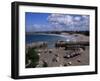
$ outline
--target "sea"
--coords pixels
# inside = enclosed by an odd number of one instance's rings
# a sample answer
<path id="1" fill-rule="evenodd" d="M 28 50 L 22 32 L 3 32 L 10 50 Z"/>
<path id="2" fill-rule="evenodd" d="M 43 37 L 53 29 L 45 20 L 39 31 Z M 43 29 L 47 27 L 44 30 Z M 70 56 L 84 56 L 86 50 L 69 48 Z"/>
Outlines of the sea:
<path id="1" fill-rule="evenodd" d="M 68 36 L 61 35 L 49 34 L 26 34 L 25 38 L 26 40 L 26 44 L 29 44 L 33 42 L 47 42 L 49 47 L 50 48 L 54 47 L 54 45 L 58 40 L 61 41 L 69 41 L 73 39 L 73 37 L 68 35 Z"/>

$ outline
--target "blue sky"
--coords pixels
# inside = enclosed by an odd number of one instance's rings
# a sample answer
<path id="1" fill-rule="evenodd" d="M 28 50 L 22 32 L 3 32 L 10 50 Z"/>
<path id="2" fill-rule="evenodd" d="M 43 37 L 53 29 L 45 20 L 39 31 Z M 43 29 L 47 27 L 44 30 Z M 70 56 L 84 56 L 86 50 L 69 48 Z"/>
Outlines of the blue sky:
<path id="1" fill-rule="evenodd" d="M 56 13 L 58 14 L 52 13 L 38 13 L 26 12 L 25 15 L 25 20 L 26 32 L 35 32 L 42 31 L 40 32 L 49 31 L 88 31 L 89 29 L 89 16 L 87 15 L 79 15 L 65 14 L 60 14 Z"/>

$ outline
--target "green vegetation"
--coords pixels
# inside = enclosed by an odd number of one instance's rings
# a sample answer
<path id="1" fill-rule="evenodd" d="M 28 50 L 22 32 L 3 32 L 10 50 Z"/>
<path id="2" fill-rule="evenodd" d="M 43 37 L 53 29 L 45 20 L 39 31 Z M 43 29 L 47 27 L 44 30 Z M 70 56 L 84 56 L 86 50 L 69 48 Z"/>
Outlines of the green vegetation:
<path id="1" fill-rule="evenodd" d="M 39 56 L 35 50 L 35 48 L 28 48 L 28 51 L 26 55 L 26 66 L 27 64 L 26 68 L 35 68 L 38 64 L 39 60 Z M 30 64 L 29 62 L 30 60 Z"/>

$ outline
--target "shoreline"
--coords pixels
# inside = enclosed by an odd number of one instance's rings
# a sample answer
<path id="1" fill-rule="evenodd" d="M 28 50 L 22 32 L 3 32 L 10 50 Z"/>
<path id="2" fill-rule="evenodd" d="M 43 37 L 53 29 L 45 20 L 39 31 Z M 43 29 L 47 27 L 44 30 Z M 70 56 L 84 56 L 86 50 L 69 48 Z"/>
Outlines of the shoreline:
<path id="1" fill-rule="evenodd" d="M 69 35 L 71 34 L 68 35 L 68 33 L 54 34 L 53 34 L 38 33 L 33 35 L 43 35 L 45 36 L 46 35 L 52 36 L 56 37 L 55 36 L 67 38 L 69 36 L 73 38 L 77 41 L 75 41 L 74 42 L 72 38 L 73 43 L 72 41 L 71 44 L 69 41 L 68 44 L 63 43 L 67 41 L 66 40 L 62 42 L 59 42 L 60 40 L 57 41 L 60 43 L 57 43 L 56 41 L 56 46 L 55 46 L 52 48 L 48 48 L 48 43 L 47 43 L 43 41 L 38 41 L 36 42 L 38 43 L 34 42 L 29 43 L 29 46 L 26 42 L 26 55 L 28 52 L 29 48 L 34 48 L 38 55 L 39 55 L 39 59 L 38 64 L 35 68 L 44 67 L 44 65 L 43 67 L 44 63 L 48 65 L 45 67 L 59 67 L 63 66 L 61 67 L 65 66 L 67 67 L 68 66 L 76 66 L 85 65 L 89 65 L 89 46 L 90 45 L 83 44 L 87 42 L 89 44 L 89 36 L 87 36 L 80 34 L 73 34 Z M 61 45 L 66 44 L 63 46 Z M 72 40 L 69 38 L 68 38 L 68 39 Z"/>
<path id="2" fill-rule="evenodd" d="M 37 33 L 33 34 L 29 34 L 32 35 L 38 35 L 51 36 L 55 36 L 65 38 L 67 39 L 64 41 L 74 41 L 77 42 L 75 41 L 80 42 L 82 41 L 83 42 L 89 42 L 89 36 L 86 36 L 82 34 L 73 34 L 69 35 L 71 34 L 68 35 L 68 33 L 56 34 L 51 34 L 39 33 L 35 34 Z M 40 41 L 36 41 L 38 42 L 42 42 L 41 39 Z M 25 43 L 28 44 L 30 43 Z M 44 41 L 43 40 L 43 42 L 44 42 Z M 46 42 L 46 41 L 45 40 L 45 42 Z"/>
<path id="3" fill-rule="evenodd" d="M 56 36 L 67 37 L 61 34 L 51 34 L 39 33 L 35 33 L 33 34 L 25 34 L 28 35 L 47 35 Z M 72 36 L 71 34 L 70 36 Z"/>

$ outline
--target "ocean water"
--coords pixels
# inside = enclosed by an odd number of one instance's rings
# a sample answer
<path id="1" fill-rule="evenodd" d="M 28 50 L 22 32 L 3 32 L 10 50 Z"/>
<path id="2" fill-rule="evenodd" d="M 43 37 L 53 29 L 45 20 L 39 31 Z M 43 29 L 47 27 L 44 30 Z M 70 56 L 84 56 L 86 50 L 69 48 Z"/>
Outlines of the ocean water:
<path id="1" fill-rule="evenodd" d="M 55 44 L 58 40 L 61 41 L 67 41 L 72 39 L 74 37 L 70 36 L 67 36 L 57 35 L 43 34 L 29 34 L 31 35 L 26 35 L 25 39 L 26 37 L 26 44 L 28 44 L 34 42 L 47 42 L 49 46 L 49 47 L 53 47 L 54 46 L 54 42 Z"/>

